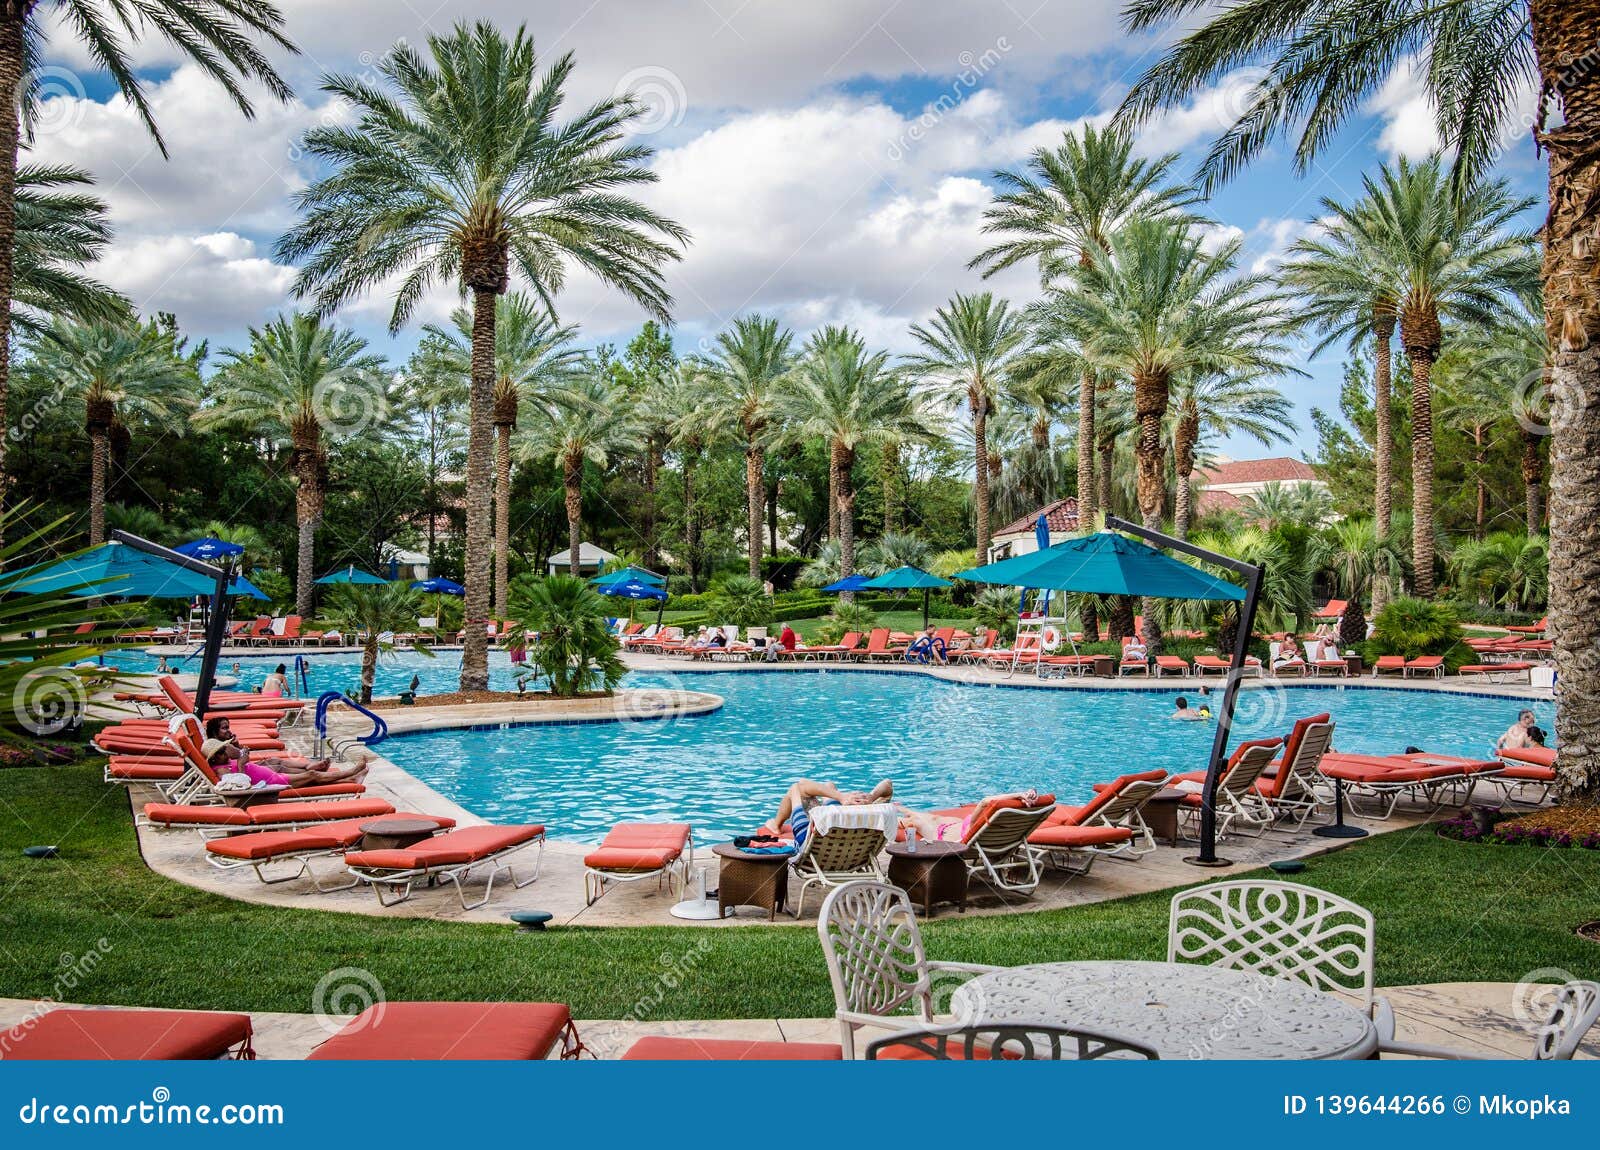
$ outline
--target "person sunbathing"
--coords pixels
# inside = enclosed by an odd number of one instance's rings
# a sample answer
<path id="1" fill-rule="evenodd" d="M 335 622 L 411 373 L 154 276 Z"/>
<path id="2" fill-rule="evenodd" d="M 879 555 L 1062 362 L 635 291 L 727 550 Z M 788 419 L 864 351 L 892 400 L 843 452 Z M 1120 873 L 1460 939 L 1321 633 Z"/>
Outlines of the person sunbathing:
<path id="1" fill-rule="evenodd" d="M 363 756 L 350 767 L 334 767 L 328 757 L 311 763 L 269 755 L 253 760 L 248 748 L 244 748 L 233 734 L 227 719 L 215 718 L 207 723 L 207 737 L 201 748 L 201 754 L 210 765 L 246 775 L 255 783 L 276 786 L 299 786 L 361 781 L 368 772 L 371 756 Z"/>
<path id="2" fill-rule="evenodd" d="M 978 808 L 974 807 L 972 811 L 963 816 L 930 812 L 918 812 L 903 808 L 900 822 L 901 828 L 909 834 L 913 831 L 921 838 L 927 841 L 963 842 L 970 830 L 972 819 Z M 1000 800 L 1013 799 L 1020 800 L 1024 809 L 1036 805 L 1039 796 L 1036 789 L 1031 788 L 1027 791 L 996 797 Z"/>
<path id="3" fill-rule="evenodd" d="M 869 792 L 843 792 L 832 783 L 801 779 L 792 785 L 781 799 L 774 818 L 763 824 L 762 830 L 775 836 L 786 822 L 791 823 L 796 836 L 796 845 L 803 841 L 804 833 L 795 816 L 802 816 L 807 829 L 809 826 L 809 811 L 812 807 L 834 803 L 845 805 L 861 805 L 889 801 L 893 794 L 893 783 L 886 779 L 881 781 Z"/>

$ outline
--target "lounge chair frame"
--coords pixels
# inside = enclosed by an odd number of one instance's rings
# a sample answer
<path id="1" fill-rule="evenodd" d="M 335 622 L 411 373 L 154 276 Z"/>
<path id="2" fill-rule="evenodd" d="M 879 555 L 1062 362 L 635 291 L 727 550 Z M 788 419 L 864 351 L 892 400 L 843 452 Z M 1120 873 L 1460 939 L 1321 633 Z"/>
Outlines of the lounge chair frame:
<path id="1" fill-rule="evenodd" d="M 489 903 L 496 879 L 503 873 L 507 876 L 514 889 L 522 889 L 539 878 L 545 837 L 542 833 L 527 840 L 502 849 L 472 862 L 415 867 L 402 870 L 363 867 L 347 863 L 347 869 L 360 881 L 371 884 L 381 906 L 393 906 L 409 898 L 413 885 L 419 881 L 433 882 L 442 879 L 452 883 L 464 910 L 476 909 Z M 462 884 L 474 871 L 486 866 L 490 869 L 482 899 L 468 903 Z M 535 860 L 530 874 L 521 880 L 517 879 L 509 858 L 529 847 L 535 848 Z"/>
<path id="2" fill-rule="evenodd" d="M 1215 793 L 1218 838 L 1225 838 L 1236 821 L 1258 834 L 1262 833 L 1274 823 L 1272 808 L 1253 789 L 1263 772 L 1269 767 L 1274 754 L 1281 743 L 1274 745 L 1247 746 L 1218 781 Z M 1179 807 L 1180 829 L 1186 838 L 1197 840 L 1200 807 L 1186 804 Z"/>
<path id="3" fill-rule="evenodd" d="M 664 885 L 668 893 L 680 893 L 686 888 L 689 876 L 693 871 L 694 848 L 693 833 L 691 829 L 683 850 L 678 856 L 659 868 L 621 871 L 585 866 L 584 885 L 586 906 L 591 906 L 605 895 L 607 884 L 623 884 L 643 881 L 653 878 L 657 880 L 659 891 Z"/>
<path id="4" fill-rule="evenodd" d="M 1054 810 L 1054 803 L 1029 808 L 1007 807 L 995 810 L 967 842 L 968 851 L 964 858 L 971 876 L 978 878 L 1001 894 L 1013 893 L 1030 896 L 1042 879 L 1041 859 L 1044 852 L 1028 843 L 1028 838 Z"/>
<path id="5" fill-rule="evenodd" d="M 878 859 L 887 842 L 884 832 L 878 827 L 851 827 L 837 826 L 819 834 L 813 828 L 789 863 L 792 875 L 799 880 L 798 889 L 790 889 L 790 909 L 795 918 L 801 918 L 808 891 L 814 886 L 830 889 L 865 879 L 882 880 L 886 878 Z"/>

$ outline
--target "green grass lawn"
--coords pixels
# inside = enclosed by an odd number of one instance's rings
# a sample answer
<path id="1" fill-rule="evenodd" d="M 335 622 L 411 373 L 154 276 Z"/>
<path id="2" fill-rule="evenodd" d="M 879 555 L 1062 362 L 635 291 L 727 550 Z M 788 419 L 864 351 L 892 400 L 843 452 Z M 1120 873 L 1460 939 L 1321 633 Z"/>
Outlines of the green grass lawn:
<path id="1" fill-rule="evenodd" d="M 638 1016 L 662 1019 L 829 1015 L 833 1006 L 816 937 L 805 928 L 699 929 L 688 927 L 566 929 L 529 937 L 495 925 L 392 920 L 237 903 L 173 883 L 148 871 L 139 857 L 126 797 L 100 780 L 100 766 L 0 770 L 0 995 L 139 1005 L 309 1012 L 318 979 L 338 967 L 372 971 L 390 999 L 519 999 L 567 1001 L 579 1018 L 618 1017 L 644 1001 Z M 1355 899 L 1374 912 L 1378 925 L 1378 981 L 1383 984 L 1469 980 L 1514 981 L 1538 967 L 1560 967 L 1587 978 L 1600 975 L 1600 947 L 1573 936 L 1574 925 L 1600 916 L 1600 853 L 1475 846 L 1444 841 L 1425 831 L 1379 837 L 1311 863 L 1304 880 Z M 1163 958 L 1168 895 L 1156 894 L 1068 910 L 977 918 L 942 917 L 926 926 L 929 949 L 938 958 L 1002 964 L 1082 958 Z M 98 946 L 106 953 L 76 987 L 58 986 L 59 972 Z M 43 862 L 20 857 L 23 845 L 57 843 L 62 856 Z M 537 905 L 538 883 L 504 906 Z"/>

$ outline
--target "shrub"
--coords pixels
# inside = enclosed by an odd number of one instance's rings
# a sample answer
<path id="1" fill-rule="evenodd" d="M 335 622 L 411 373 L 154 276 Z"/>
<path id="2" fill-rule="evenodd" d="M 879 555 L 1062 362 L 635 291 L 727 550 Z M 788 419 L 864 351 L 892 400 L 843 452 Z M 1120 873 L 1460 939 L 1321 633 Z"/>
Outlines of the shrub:
<path id="1" fill-rule="evenodd" d="M 1374 634 L 1367 645 L 1369 656 L 1400 654 L 1409 659 L 1422 655 L 1445 655 L 1454 667 L 1471 655 L 1462 643 L 1462 632 L 1456 612 L 1446 604 L 1402 597 L 1385 604 L 1376 617 Z"/>
<path id="2" fill-rule="evenodd" d="M 1019 594 L 1015 589 L 1001 587 L 988 587 L 977 594 L 972 611 L 972 619 L 976 625 L 998 631 L 1001 639 L 1009 639 L 1016 634 Z"/>
<path id="3" fill-rule="evenodd" d="M 835 643 L 848 631 L 867 633 L 879 625 L 878 617 L 872 610 L 858 603 L 841 603 L 837 605 L 833 614 L 817 629 L 818 640 L 824 643 Z"/>
<path id="4" fill-rule="evenodd" d="M 765 593 L 761 582 L 746 575 L 731 575 L 724 578 L 705 596 L 706 608 L 712 617 L 741 627 L 770 625 L 773 614 L 773 602 Z"/>
<path id="5" fill-rule="evenodd" d="M 627 672 L 618 655 L 619 641 L 606 624 L 609 609 L 606 602 L 585 580 L 567 575 L 555 575 L 514 590 L 510 611 L 519 621 L 522 631 L 539 633 L 539 641 L 530 651 L 530 658 L 547 677 L 553 696 L 569 697 L 598 687 L 611 692 Z"/>

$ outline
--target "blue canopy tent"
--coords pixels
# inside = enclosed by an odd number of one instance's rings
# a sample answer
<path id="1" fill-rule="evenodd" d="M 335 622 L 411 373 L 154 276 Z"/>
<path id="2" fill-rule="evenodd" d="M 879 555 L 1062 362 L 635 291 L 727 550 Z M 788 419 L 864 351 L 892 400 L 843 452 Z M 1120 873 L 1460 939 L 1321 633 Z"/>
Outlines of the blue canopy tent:
<path id="1" fill-rule="evenodd" d="M 1231 725 L 1256 612 L 1263 569 L 1107 515 L 1107 530 L 960 573 L 956 577 L 979 582 L 1057 590 L 1156 598 L 1241 602 L 1239 623 L 1202 796 L 1200 853 L 1186 860 L 1200 866 L 1225 866 L 1231 863 L 1216 856 L 1215 790 L 1225 761 Z M 1163 554 L 1156 547 L 1178 551 L 1244 577 L 1244 588 Z M 1147 541 L 1143 543 L 1122 537 L 1126 534 Z"/>
<path id="2" fill-rule="evenodd" d="M 665 602 L 668 598 L 668 593 L 662 588 L 637 579 L 628 579 L 608 583 L 595 587 L 603 595 L 625 598 L 631 600 L 645 600 L 658 602 L 658 626 L 663 616 Z M 630 620 L 632 615 L 630 607 Z"/>
<path id="3" fill-rule="evenodd" d="M 389 582 L 379 576 L 357 568 L 352 564 L 315 580 L 316 585 L 343 585 L 347 584 L 366 585 L 380 585 Z"/>
<path id="4" fill-rule="evenodd" d="M 595 576 L 590 581 L 598 590 L 613 585 L 631 582 L 641 583 L 657 588 L 663 588 L 666 583 L 665 578 L 655 573 L 636 566 L 629 566 Z"/>
<path id="5" fill-rule="evenodd" d="M 929 601 L 931 590 L 953 586 L 952 582 L 912 566 L 903 566 L 866 581 L 861 589 L 882 590 L 923 590 L 923 627 L 927 628 L 929 619 Z"/>

